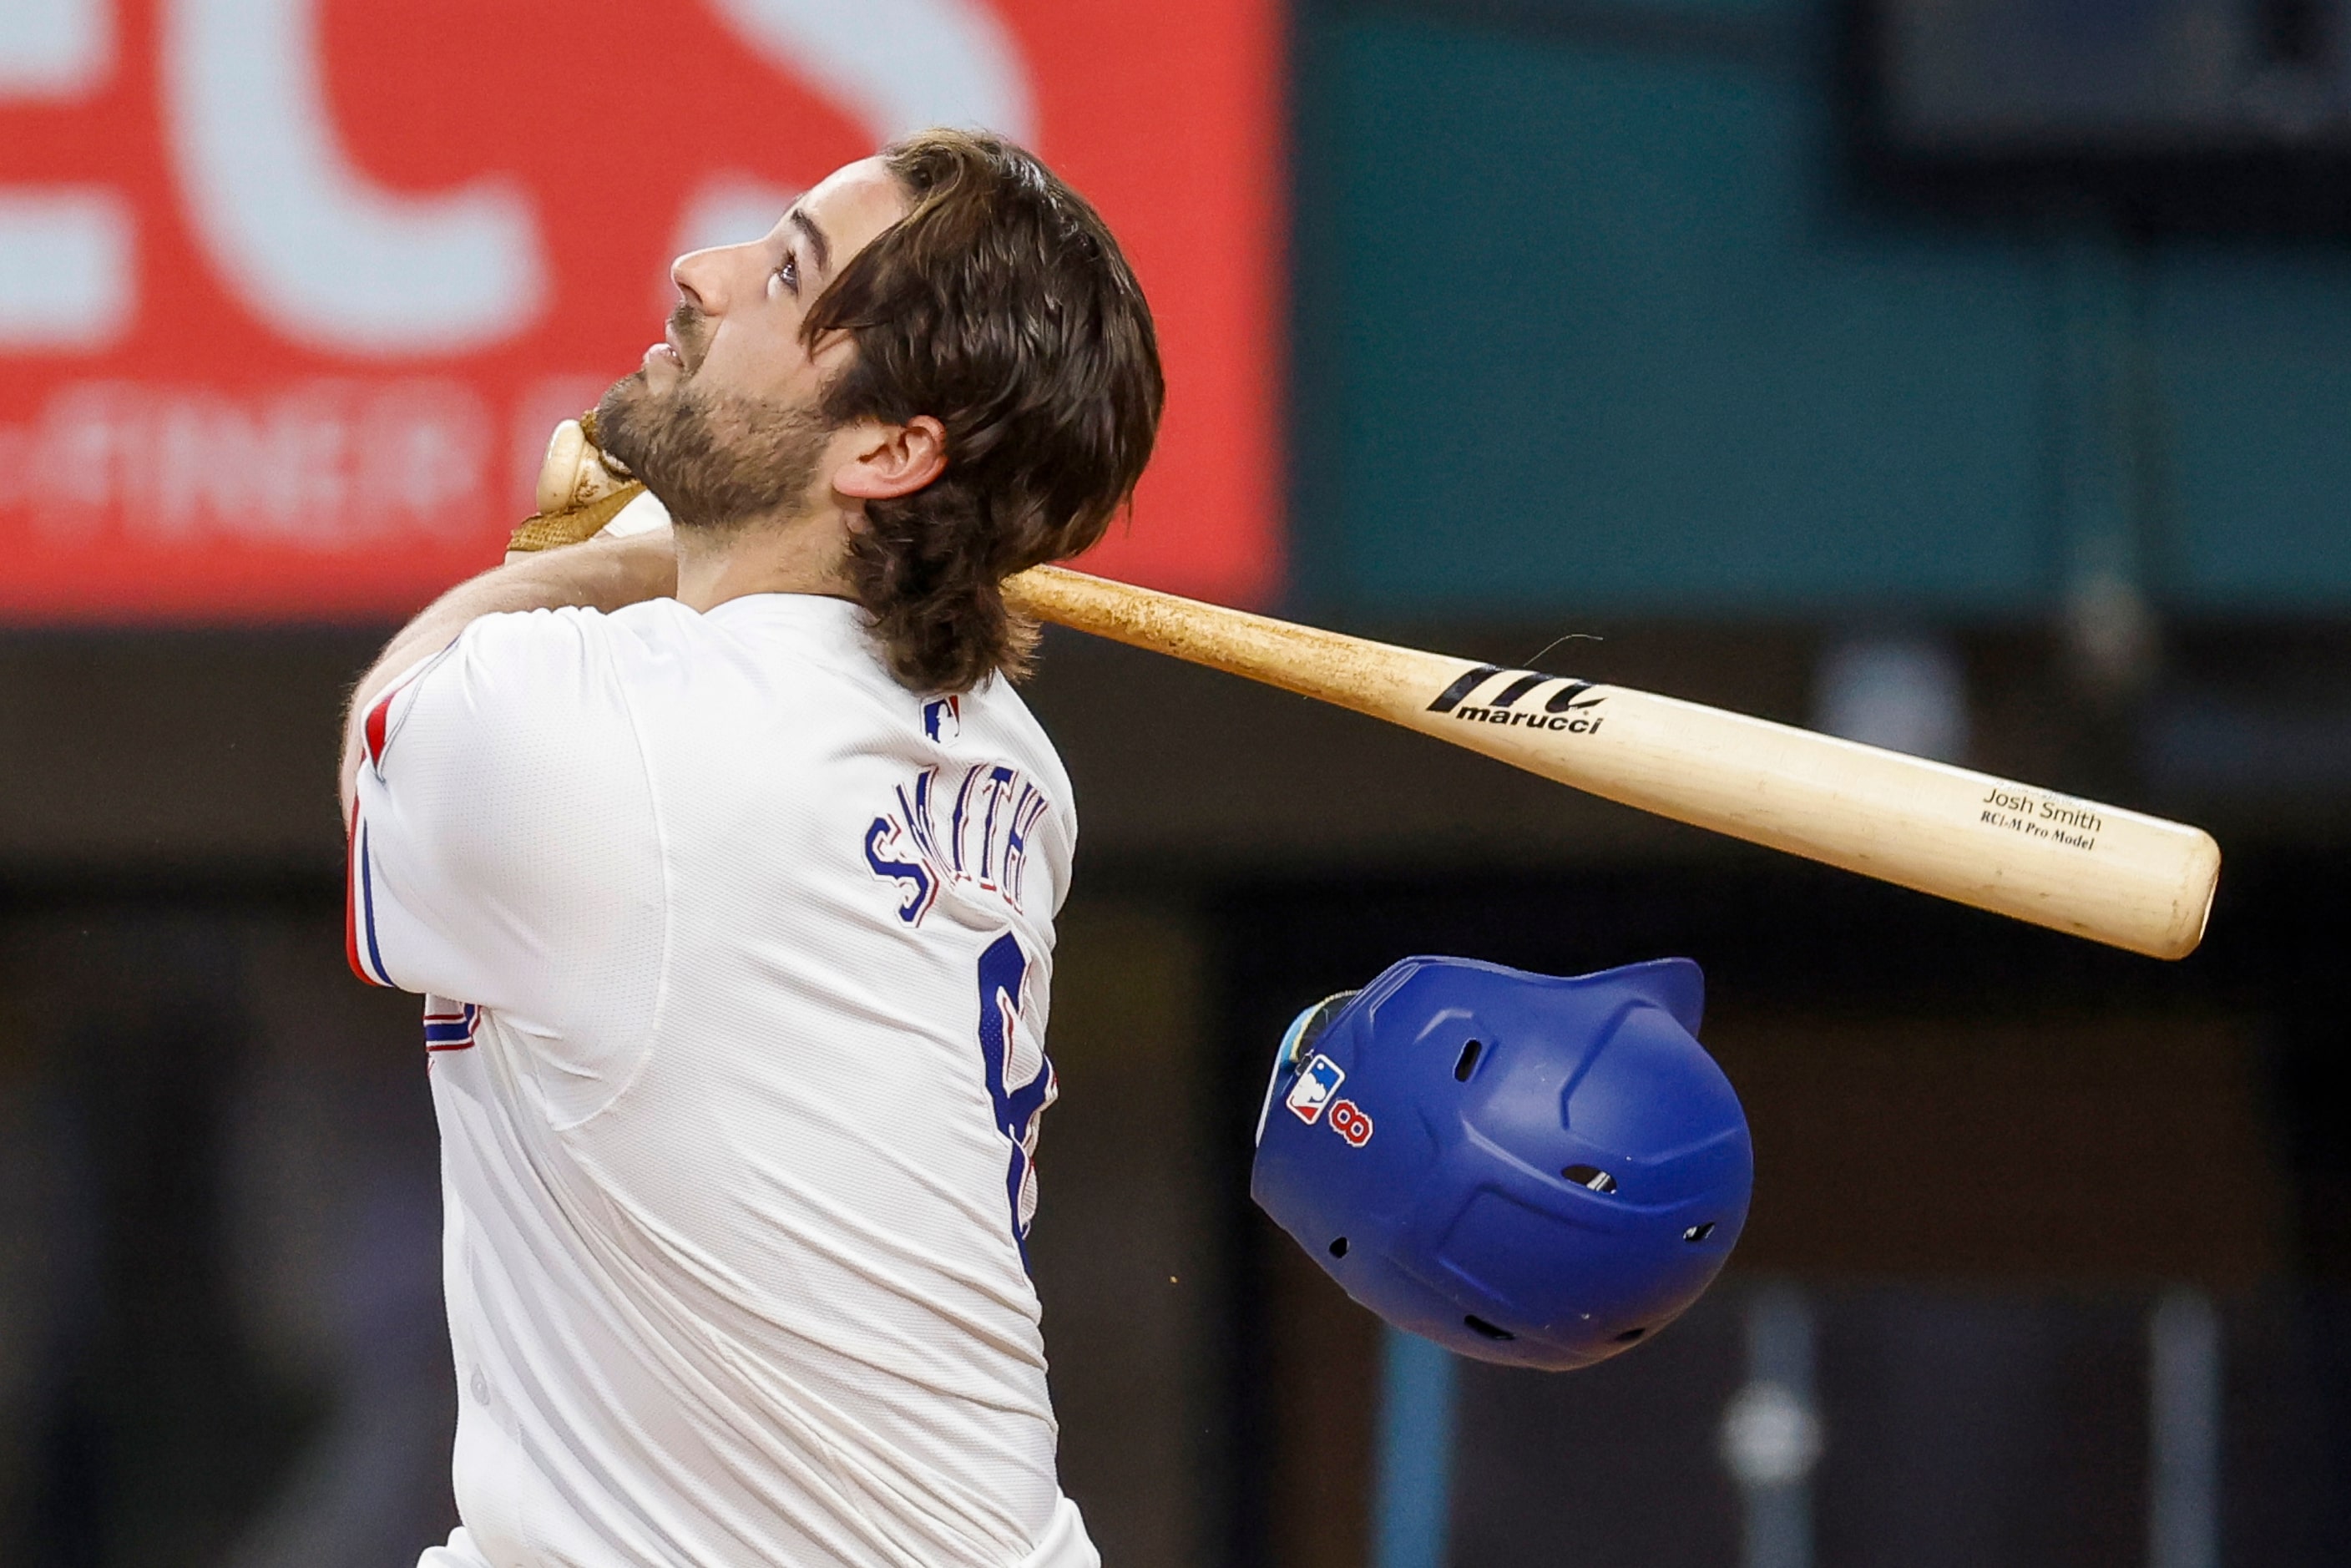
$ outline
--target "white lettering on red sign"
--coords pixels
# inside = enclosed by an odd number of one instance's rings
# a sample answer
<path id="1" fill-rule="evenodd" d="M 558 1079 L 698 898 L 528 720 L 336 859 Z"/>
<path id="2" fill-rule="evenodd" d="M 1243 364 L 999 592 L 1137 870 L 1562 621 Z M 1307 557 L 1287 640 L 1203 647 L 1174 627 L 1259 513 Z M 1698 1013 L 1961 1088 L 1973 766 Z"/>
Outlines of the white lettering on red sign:
<path id="1" fill-rule="evenodd" d="M 68 383 L 52 394 L 38 422 L 28 427 L 0 426 L 0 505 L 29 504 L 44 533 L 55 538 L 98 534 L 153 543 L 217 538 L 289 546 L 320 553 L 380 549 L 390 539 L 435 541 L 470 516 L 454 507 L 480 488 L 489 474 L 492 423 L 469 388 L 437 379 L 372 384 L 327 381 L 300 383 L 247 399 L 207 389 L 112 382 Z"/>

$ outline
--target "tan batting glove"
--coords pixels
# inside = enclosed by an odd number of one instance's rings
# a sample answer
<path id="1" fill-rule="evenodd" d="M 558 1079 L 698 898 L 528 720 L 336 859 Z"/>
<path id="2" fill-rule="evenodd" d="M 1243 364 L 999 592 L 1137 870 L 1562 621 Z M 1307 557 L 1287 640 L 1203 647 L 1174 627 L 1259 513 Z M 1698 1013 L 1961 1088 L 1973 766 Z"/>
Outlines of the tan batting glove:
<path id="1" fill-rule="evenodd" d="M 516 528 L 507 544 L 508 557 L 580 543 L 596 535 L 646 488 L 617 460 L 605 454 L 598 444 L 592 410 L 575 420 L 565 420 L 553 433 L 538 478 L 536 499 L 538 510 Z"/>

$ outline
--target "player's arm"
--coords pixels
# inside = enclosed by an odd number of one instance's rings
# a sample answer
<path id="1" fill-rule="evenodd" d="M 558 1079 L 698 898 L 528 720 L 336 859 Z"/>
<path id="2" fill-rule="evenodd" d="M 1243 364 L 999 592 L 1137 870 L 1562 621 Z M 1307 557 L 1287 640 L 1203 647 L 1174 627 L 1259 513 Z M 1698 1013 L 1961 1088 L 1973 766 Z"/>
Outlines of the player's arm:
<path id="1" fill-rule="evenodd" d="M 350 821 L 364 744 L 364 715 L 385 688 L 419 661 L 447 646 L 473 622 L 488 614 L 575 607 L 611 611 L 675 591 L 676 564 L 671 533 L 666 529 L 620 538 L 599 538 L 576 546 L 519 556 L 453 589 L 433 603 L 393 637 L 355 687 L 346 716 L 340 786 L 343 820 Z"/>

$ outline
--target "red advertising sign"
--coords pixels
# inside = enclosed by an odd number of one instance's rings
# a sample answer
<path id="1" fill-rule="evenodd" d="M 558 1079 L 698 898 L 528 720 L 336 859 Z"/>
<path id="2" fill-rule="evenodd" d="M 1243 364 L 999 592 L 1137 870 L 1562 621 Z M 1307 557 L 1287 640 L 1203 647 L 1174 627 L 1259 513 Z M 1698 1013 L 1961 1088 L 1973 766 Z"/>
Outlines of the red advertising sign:
<path id="1" fill-rule="evenodd" d="M 1029 143 L 1098 204 L 1132 254 L 1159 319 L 1171 390 L 1161 448 L 1134 515 L 1088 561 L 1101 571 L 1214 598 L 1262 599 L 1278 580 L 1279 15 L 1274 0 L 1186 0 L 1147 5 L 1069 0 L 7 0 L 0 5 L 0 616 L 14 621 L 250 621 L 398 616 L 488 561 L 523 511 L 549 428 L 635 364 L 668 307 L 667 259 L 683 250 L 761 234 L 799 189 L 904 130 L 932 123 L 989 124 Z"/>

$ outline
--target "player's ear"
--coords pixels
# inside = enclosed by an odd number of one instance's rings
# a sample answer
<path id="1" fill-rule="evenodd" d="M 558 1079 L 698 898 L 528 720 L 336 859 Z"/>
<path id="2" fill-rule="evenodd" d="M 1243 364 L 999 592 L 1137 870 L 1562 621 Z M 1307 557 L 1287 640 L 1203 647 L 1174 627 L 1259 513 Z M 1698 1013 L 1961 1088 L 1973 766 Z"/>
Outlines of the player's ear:
<path id="1" fill-rule="evenodd" d="M 911 494 L 933 483 L 945 470 L 946 465 L 945 428 L 936 418 L 920 414 L 902 424 L 860 422 L 848 461 L 836 470 L 832 485 L 840 494 L 861 499 L 889 499 Z"/>

